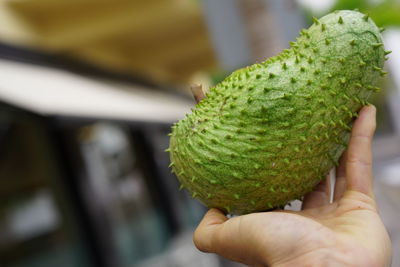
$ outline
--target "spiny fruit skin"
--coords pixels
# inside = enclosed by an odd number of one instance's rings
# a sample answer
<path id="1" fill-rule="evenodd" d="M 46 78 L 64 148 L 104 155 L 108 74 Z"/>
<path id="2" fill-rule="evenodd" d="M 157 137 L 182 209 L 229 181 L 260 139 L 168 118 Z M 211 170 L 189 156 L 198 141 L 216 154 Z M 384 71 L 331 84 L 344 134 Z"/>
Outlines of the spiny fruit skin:
<path id="1" fill-rule="evenodd" d="M 349 139 L 352 123 L 360 108 L 368 103 L 367 98 L 376 90 L 376 83 L 381 74 L 385 56 L 379 29 L 372 20 L 359 12 L 342 10 L 332 13 L 318 20 L 307 30 L 302 30 L 296 42 L 291 44 L 291 48 L 264 62 L 234 72 L 222 82 L 211 89 L 204 99 L 197 105 L 193 112 L 173 126 L 170 142 L 170 158 L 172 163 L 172 169 L 184 187 L 207 206 L 214 207 L 233 214 L 242 214 L 266 210 L 284 205 L 289 201 L 300 198 L 306 193 L 312 190 L 338 161 Z"/>

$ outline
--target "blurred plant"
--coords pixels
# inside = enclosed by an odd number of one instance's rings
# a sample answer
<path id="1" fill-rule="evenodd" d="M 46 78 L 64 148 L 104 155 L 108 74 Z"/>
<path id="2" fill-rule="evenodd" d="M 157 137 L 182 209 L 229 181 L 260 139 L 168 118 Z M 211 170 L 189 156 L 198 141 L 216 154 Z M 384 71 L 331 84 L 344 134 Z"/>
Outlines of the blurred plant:
<path id="1" fill-rule="evenodd" d="M 312 17 L 315 16 L 319 17 L 331 12 L 335 10 L 341 10 L 345 9 L 349 10 L 353 10 L 357 9 L 364 13 L 369 14 L 379 27 L 394 26 L 400 26 L 400 0 L 336 0 L 329 9 L 325 9 L 321 14 L 321 10 L 318 12 L 309 7 L 305 6 L 303 11 L 308 22 L 308 24 L 312 24 Z"/>
<path id="2" fill-rule="evenodd" d="M 337 0 L 330 11 L 334 10 L 343 9 L 358 9 L 364 13 L 368 13 L 371 17 L 376 23 L 380 27 L 392 25 L 400 26 L 400 2 L 396 0 L 383 0 L 379 1 L 363 0 Z"/>

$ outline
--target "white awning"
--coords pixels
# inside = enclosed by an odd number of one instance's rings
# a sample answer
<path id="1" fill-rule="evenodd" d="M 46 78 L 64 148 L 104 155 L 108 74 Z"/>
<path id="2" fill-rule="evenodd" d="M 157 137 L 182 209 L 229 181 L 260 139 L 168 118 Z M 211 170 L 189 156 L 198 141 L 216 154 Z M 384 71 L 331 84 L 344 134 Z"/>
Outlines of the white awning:
<path id="1" fill-rule="evenodd" d="M 21 63 L 0 59 L 0 100 L 18 107 L 44 115 L 59 115 L 83 117 L 139 121 L 162 122 L 170 123 L 181 119 L 195 103 L 163 92 L 156 92 L 140 86 L 126 86 L 119 84 L 112 84 L 106 81 L 95 80 L 65 71 L 52 68 Z"/>

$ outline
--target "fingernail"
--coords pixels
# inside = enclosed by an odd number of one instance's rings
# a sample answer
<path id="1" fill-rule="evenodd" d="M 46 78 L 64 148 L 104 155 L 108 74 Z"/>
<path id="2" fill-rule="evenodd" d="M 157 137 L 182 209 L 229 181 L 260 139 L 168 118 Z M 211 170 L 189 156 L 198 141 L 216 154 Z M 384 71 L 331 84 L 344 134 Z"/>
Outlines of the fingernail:
<path id="1" fill-rule="evenodd" d="M 363 113 L 376 113 L 376 107 L 374 105 L 370 104 L 368 106 L 362 107 L 364 108 L 360 111 Z"/>
<path id="2" fill-rule="evenodd" d="M 376 114 L 376 107 L 374 105 L 370 104 L 368 106 L 369 112 L 374 113 L 372 114 Z"/>

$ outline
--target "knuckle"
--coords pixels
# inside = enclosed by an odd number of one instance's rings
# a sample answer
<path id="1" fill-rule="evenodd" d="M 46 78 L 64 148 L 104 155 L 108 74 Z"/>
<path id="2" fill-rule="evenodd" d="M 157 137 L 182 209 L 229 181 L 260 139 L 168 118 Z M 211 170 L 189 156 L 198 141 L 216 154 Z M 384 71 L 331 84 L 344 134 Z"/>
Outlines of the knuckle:
<path id="1" fill-rule="evenodd" d="M 350 153 L 347 159 L 347 162 L 351 164 L 364 166 L 366 167 L 370 167 L 372 164 L 371 160 L 361 157 L 357 155 L 351 154 Z"/>
<path id="2" fill-rule="evenodd" d="M 372 136 L 372 135 L 357 133 L 353 134 L 352 134 L 351 138 L 354 139 L 365 140 L 363 141 L 371 142 L 373 137 Z"/>
<path id="3" fill-rule="evenodd" d="M 375 199 L 371 196 L 367 195 L 363 193 L 351 190 L 352 191 L 347 191 L 345 194 L 346 197 L 342 200 L 342 203 L 340 203 L 339 207 L 344 207 L 349 211 L 363 210 L 367 210 L 375 212 L 377 211 L 376 203 Z"/>

